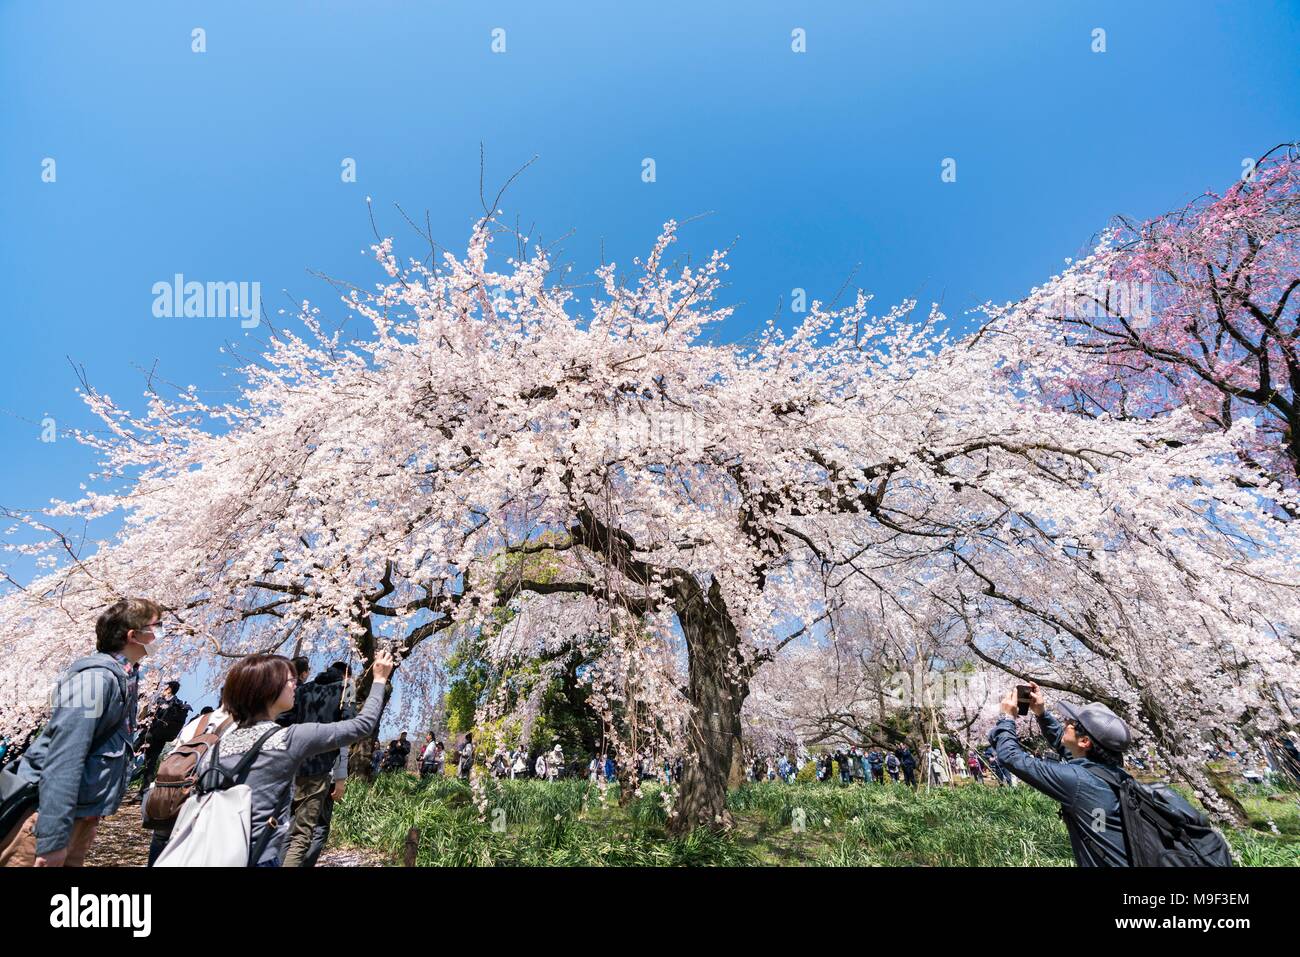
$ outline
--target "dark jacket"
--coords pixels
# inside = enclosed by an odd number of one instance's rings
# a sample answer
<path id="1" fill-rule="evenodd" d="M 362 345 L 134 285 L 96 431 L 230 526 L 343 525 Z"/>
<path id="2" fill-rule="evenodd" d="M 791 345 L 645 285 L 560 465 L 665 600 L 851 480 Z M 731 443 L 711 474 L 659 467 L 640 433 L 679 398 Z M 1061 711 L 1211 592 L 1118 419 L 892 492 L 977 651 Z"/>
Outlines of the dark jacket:
<path id="1" fill-rule="evenodd" d="M 162 746 L 176 738 L 188 720 L 188 715 L 192 708 L 178 697 L 167 698 L 160 695 L 154 706 L 148 729 L 147 740 L 150 745 L 160 750 Z"/>
<path id="2" fill-rule="evenodd" d="M 326 724 L 349 720 L 354 716 L 352 707 L 343 705 L 344 673 L 336 669 L 326 669 L 309 682 L 299 687 L 295 695 L 295 705 L 287 718 L 280 719 L 281 724 L 287 725 L 313 723 Z M 339 751 L 329 753 L 320 753 L 306 759 L 298 769 L 299 777 L 312 777 L 328 774 L 338 759 Z"/>
<path id="3" fill-rule="evenodd" d="M 36 853 L 41 856 L 66 847 L 75 818 L 109 816 L 117 811 L 126 788 L 128 772 L 134 756 L 131 744 L 136 729 L 137 683 L 135 672 L 127 675 L 125 660 L 99 652 L 74 662 L 59 678 L 53 697 L 53 710 L 44 730 L 19 762 L 16 772 L 23 781 L 39 785 Z M 92 750 L 96 740 L 104 742 Z"/>
<path id="4" fill-rule="evenodd" d="M 1035 757 L 1026 752 L 1016 737 L 1014 720 L 1005 717 L 996 724 L 989 736 L 1000 764 L 1033 787 L 1059 802 L 1077 864 L 1081 866 L 1128 866 L 1128 861 L 1118 795 L 1113 788 L 1088 769 L 1099 765 L 1089 759 L 1071 757 L 1061 747 L 1062 725 L 1047 713 L 1037 719 L 1042 733 L 1061 756 L 1061 760 L 1048 760 Z"/>

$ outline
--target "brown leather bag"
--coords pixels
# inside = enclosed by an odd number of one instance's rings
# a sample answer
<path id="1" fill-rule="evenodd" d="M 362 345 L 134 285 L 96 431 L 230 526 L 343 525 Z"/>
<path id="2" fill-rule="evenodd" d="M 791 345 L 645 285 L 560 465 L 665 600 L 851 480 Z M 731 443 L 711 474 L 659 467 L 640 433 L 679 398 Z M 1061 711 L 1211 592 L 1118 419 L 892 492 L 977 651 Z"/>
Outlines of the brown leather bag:
<path id="1" fill-rule="evenodd" d="M 175 822 L 182 806 L 191 793 L 196 780 L 196 769 L 200 760 L 233 722 L 233 718 L 228 718 L 217 728 L 208 730 L 211 713 L 202 715 L 194 735 L 189 741 L 174 748 L 160 762 L 155 779 L 144 800 L 143 815 L 148 828 L 168 827 Z"/>

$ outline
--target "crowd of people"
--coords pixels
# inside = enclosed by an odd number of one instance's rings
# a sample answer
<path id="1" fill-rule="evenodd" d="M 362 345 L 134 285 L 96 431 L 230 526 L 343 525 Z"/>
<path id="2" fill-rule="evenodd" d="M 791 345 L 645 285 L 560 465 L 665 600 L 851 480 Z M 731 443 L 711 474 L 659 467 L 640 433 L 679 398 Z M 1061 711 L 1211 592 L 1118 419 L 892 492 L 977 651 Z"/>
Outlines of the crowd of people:
<path id="1" fill-rule="evenodd" d="M 340 660 L 311 678 L 308 659 L 254 653 L 235 662 L 224 680 L 219 705 L 190 718 L 177 681 L 168 682 L 138 717 L 140 663 L 163 637 L 161 606 L 146 598 L 128 598 L 114 603 L 97 620 L 94 652 L 71 663 L 58 680 L 49 717 L 39 732 L 14 751 L 7 740 L 0 780 L 0 867 L 83 865 L 100 819 L 118 812 L 130 781 L 138 776 L 141 824 L 151 832 L 151 866 L 312 866 L 328 838 L 333 806 L 345 794 L 351 745 L 371 741 L 375 773 L 406 769 L 413 746 L 405 731 L 382 748 L 375 739 L 396 662 L 389 651 L 380 649 L 371 668 L 371 691 L 358 711 L 350 666 Z M 1049 714 L 1042 690 L 1031 682 L 1004 697 L 986 749 L 956 754 L 934 745 L 919 762 L 911 747 L 844 747 L 819 755 L 759 754 L 748 765 L 749 779 L 793 782 L 804 767 L 820 782 L 918 785 L 918 768 L 938 785 L 966 776 L 983 783 L 986 769 L 1001 786 L 1021 781 L 1058 801 L 1078 864 L 1091 867 L 1163 862 L 1175 851 L 1191 863 L 1231 862 L 1225 843 L 1198 812 L 1170 790 L 1157 794 L 1135 783 L 1122 768 L 1132 738 L 1126 724 L 1104 704 L 1059 705 Z M 468 779 L 477 761 L 494 778 L 619 780 L 621 769 L 611 753 L 569 760 L 558 742 L 533 754 L 523 745 L 496 748 L 479 762 L 472 732 L 450 754 L 441 740 L 430 740 L 418 756 L 421 776 L 444 774 L 453 761 L 457 776 Z M 684 764 L 642 754 L 634 771 L 640 780 L 681 781 Z M 1032 711 L 1047 747 L 1041 756 L 1028 751 L 1017 735 L 1015 717 L 1022 706 Z M 1151 832 L 1161 814 L 1175 818 L 1168 833 Z M 1124 816 L 1129 806 L 1145 808 L 1143 817 Z M 1286 761 L 1298 756 L 1284 744 L 1279 747 Z"/>
<path id="2" fill-rule="evenodd" d="M 755 755 L 747 768 L 747 779 L 751 781 L 773 781 L 794 782 L 803 768 L 809 768 L 811 778 L 819 782 L 862 783 L 883 784 L 887 780 L 917 788 L 918 758 L 909 745 L 903 744 L 894 748 L 843 746 L 816 756 L 805 755 L 802 759 L 787 753 Z M 1000 763 L 991 744 L 982 753 L 972 747 L 964 753 L 946 752 L 937 745 L 928 752 L 928 766 L 931 784 L 945 784 L 960 777 L 968 777 L 983 783 L 986 770 L 999 785 L 1011 785 L 1015 780 Z"/>
<path id="3" fill-rule="evenodd" d="M 179 684 L 168 682 L 143 716 L 138 714 L 140 664 L 163 635 L 161 606 L 146 598 L 117 601 L 96 620 L 95 652 L 75 661 L 59 678 L 46 724 L 16 759 L 8 760 L 0 777 L 0 866 L 78 866 L 84 863 L 100 819 L 118 812 L 132 778 L 139 776 L 141 824 L 152 832 L 148 861 L 155 866 L 244 863 L 250 866 L 311 866 L 327 839 L 333 803 L 344 795 L 350 746 L 371 737 L 378 728 L 395 663 L 389 651 L 378 652 L 371 671 L 372 691 L 357 714 L 346 662 L 337 662 L 311 680 L 308 660 L 256 653 L 236 661 L 225 678 L 219 704 L 186 721 L 189 709 L 178 699 Z M 236 824 L 242 812 L 250 823 L 248 847 L 230 847 L 232 813 Z M 232 800 L 215 801 L 216 792 L 226 792 Z"/>
<path id="4" fill-rule="evenodd" d="M 576 779 L 585 777 L 592 782 L 615 782 L 619 780 L 620 766 L 612 753 L 596 753 L 589 758 L 567 757 L 559 742 L 534 751 L 522 744 L 509 747 L 497 747 L 479 763 L 486 774 L 497 780 L 537 779 L 541 780 Z M 467 780 L 476 761 L 477 750 L 471 732 L 465 734 L 463 743 L 449 754 L 445 742 L 432 735 L 420 753 L 417 766 L 420 778 L 437 777 L 452 773 Z M 385 745 L 376 740 L 372 746 L 372 770 L 376 774 L 407 769 L 411 746 L 405 732 Z M 637 761 L 637 776 L 640 781 L 655 780 L 670 783 L 681 780 L 683 762 L 680 757 L 673 762 L 645 754 Z"/>
<path id="5" fill-rule="evenodd" d="M 919 768 L 928 766 L 931 784 L 944 784 L 962 777 L 982 782 L 986 779 L 1008 787 L 1016 782 L 999 760 L 991 744 L 981 751 L 972 748 L 963 753 L 942 751 L 937 745 L 928 751 L 928 764 L 920 760 L 908 744 L 891 749 L 843 747 L 814 756 L 805 754 L 802 759 L 789 753 L 756 753 L 746 766 L 746 780 L 794 782 L 802 767 L 807 769 L 806 777 L 821 782 L 884 784 L 887 779 L 917 788 Z M 620 778 L 620 764 L 611 752 L 592 753 L 590 757 L 567 758 L 560 744 L 533 752 L 523 745 L 496 748 L 479 763 L 486 774 L 495 779 L 535 779 L 548 780 L 585 778 L 593 782 L 617 782 Z M 415 764 L 421 779 L 451 773 L 466 780 L 477 757 L 471 732 L 449 756 L 445 742 L 431 735 Z M 408 769 L 412 746 L 404 732 L 384 745 L 377 740 L 372 743 L 372 769 L 375 774 Z M 636 777 L 639 781 L 655 780 L 668 784 L 682 780 L 683 759 L 668 760 L 646 753 L 637 760 Z"/>
<path id="6" fill-rule="evenodd" d="M 826 782 L 839 780 L 841 784 L 884 784 L 886 779 L 918 788 L 918 759 L 910 745 L 903 744 L 892 749 L 876 748 L 841 748 L 816 755 L 805 755 L 802 760 L 789 754 L 756 754 L 745 775 L 752 781 L 794 781 L 802 768 L 811 768 L 811 778 Z M 989 746 L 981 753 L 972 747 L 965 753 L 947 752 L 936 745 L 927 753 L 931 784 L 945 784 L 958 778 L 969 778 L 983 782 L 985 771 L 1002 786 L 1016 783 Z"/>

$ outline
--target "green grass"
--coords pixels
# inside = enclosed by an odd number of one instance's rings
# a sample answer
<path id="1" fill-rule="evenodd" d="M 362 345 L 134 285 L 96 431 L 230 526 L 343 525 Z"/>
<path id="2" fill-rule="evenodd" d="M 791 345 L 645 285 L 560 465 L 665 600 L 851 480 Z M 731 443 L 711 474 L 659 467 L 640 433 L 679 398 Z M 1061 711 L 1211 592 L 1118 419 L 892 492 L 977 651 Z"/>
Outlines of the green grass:
<path id="1" fill-rule="evenodd" d="M 469 786 L 450 778 L 421 781 L 408 774 L 384 774 L 376 783 L 351 782 L 346 800 L 336 808 L 331 844 L 375 849 L 393 862 L 400 861 L 409 827 L 421 830 L 416 864 L 423 866 L 739 866 L 762 865 L 878 866 L 1068 866 L 1073 863 L 1067 837 L 1053 801 L 1027 787 L 1011 789 L 974 786 L 914 791 L 901 787 L 763 783 L 746 785 L 729 795 L 735 827 L 725 835 L 701 830 L 682 838 L 667 836 L 667 816 L 656 785 L 646 784 L 642 796 L 620 809 L 614 788 L 602 799 L 599 789 L 585 781 L 492 783 L 488 788 L 487 820 L 481 820 Z M 1241 794 L 1255 827 L 1227 834 L 1242 863 L 1254 866 L 1300 866 L 1300 810 L 1291 794 L 1285 802 L 1270 801 L 1267 794 Z M 1272 820 L 1281 834 L 1274 834 L 1267 821 Z"/>

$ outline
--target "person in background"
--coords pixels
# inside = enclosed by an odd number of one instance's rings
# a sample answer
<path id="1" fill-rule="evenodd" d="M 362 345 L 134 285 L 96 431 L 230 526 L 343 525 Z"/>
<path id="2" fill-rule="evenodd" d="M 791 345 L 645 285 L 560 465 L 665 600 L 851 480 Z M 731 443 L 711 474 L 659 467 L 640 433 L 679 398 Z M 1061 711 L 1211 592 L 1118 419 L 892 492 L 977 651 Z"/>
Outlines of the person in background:
<path id="1" fill-rule="evenodd" d="M 407 738 L 407 732 L 403 731 L 390 745 L 384 761 L 384 770 L 391 771 L 399 771 L 405 768 L 411 749 L 411 745 Z"/>
<path id="2" fill-rule="evenodd" d="M 895 752 L 898 757 L 905 783 L 915 789 L 918 785 L 915 775 L 917 764 L 916 758 L 908 745 L 904 744 Z"/>
<path id="3" fill-rule="evenodd" d="M 943 751 L 937 745 L 931 747 L 929 759 L 930 785 L 941 785 L 948 783 L 950 771 L 949 764 Z"/>
<path id="4" fill-rule="evenodd" d="M 93 841 L 99 819 L 116 813 L 121 804 L 133 758 L 131 743 L 136 732 L 139 663 L 163 635 L 160 625 L 162 606 L 146 598 L 128 598 L 113 603 L 96 621 L 95 653 L 73 662 L 56 683 L 52 712 L 40 734 L 18 762 L 3 773 L 28 793 L 34 790 L 31 807 L 0 840 L 0 867 L 81 866 Z M 19 789 L 5 786 L 0 791 L 7 794 Z"/>
<path id="5" fill-rule="evenodd" d="M 842 785 L 847 785 L 851 783 L 852 779 L 852 766 L 853 760 L 849 750 L 841 748 L 837 753 L 836 758 L 838 763 L 840 779 Z"/>
<path id="6" fill-rule="evenodd" d="M 158 764 L 165 746 L 177 737 L 186 723 L 191 707 L 178 697 L 180 683 L 174 679 L 166 683 L 153 706 L 147 729 L 143 735 L 145 750 L 144 765 L 141 792 L 148 787 L 156 774 Z"/>
<path id="7" fill-rule="evenodd" d="M 900 777 L 900 760 L 895 752 L 891 752 L 885 756 L 885 767 L 892 782 L 897 783 Z"/>
<path id="8" fill-rule="evenodd" d="M 474 759 L 474 748 L 472 736 L 472 732 L 467 732 L 465 736 L 465 740 L 459 752 L 458 774 L 461 779 L 468 780 L 470 777 Z"/>
<path id="9" fill-rule="evenodd" d="M 868 762 L 871 772 L 873 782 L 877 784 L 884 784 L 884 755 L 878 747 L 873 747 L 868 756 Z"/>
<path id="10" fill-rule="evenodd" d="M 290 659 L 296 677 L 297 685 L 300 689 L 308 683 L 310 676 L 310 660 L 304 656 L 297 656 Z M 296 722 L 299 711 L 299 702 L 296 696 L 294 708 L 279 717 L 277 723 L 286 727 Z"/>
<path id="11" fill-rule="evenodd" d="M 346 790 L 349 752 L 342 747 L 337 753 L 316 755 L 304 761 L 298 771 L 291 808 L 293 816 L 290 832 L 285 845 L 284 867 L 313 867 L 328 839 L 334 803 L 343 799 Z M 297 686 L 291 724 L 315 723 L 322 724 L 349 720 L 356 716 L 344 702 L 346 662 L 336 661 L 309 682 Z M 299 670 L 299 676 L 309 673 Z"/>
<path id="12" fill-rule="evenodd" d="M 431 776 L 436 777 L 441 777 L 443 773 L 444 759 L 444 750 L 442 742 L 431 737 L 428 743 L 423 750 L 420 759 L 420 774 L 422 778 Z"/>
<path id="13" fill-rule="evenodd" d="M 999 786 L 1009 786 L 1012 782 L 1011 778 L 1004 768 L 998 760 L 992 746 L 987 746 L 983 753 L 985 761 L 991 770 L 998 782 Z"/>

